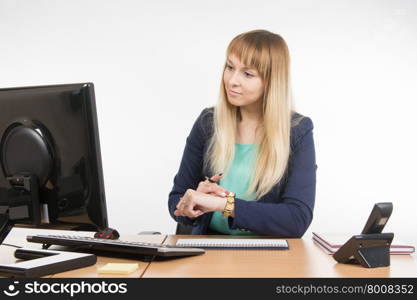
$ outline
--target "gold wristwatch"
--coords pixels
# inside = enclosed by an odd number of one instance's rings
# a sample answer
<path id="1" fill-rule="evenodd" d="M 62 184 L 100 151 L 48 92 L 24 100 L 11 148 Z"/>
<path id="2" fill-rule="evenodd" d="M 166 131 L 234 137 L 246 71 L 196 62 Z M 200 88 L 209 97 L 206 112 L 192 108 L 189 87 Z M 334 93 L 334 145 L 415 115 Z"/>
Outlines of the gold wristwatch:
<path id="1" fill-rule="evenodd" d="M 234 209 L 235 199 L 235 194 L 232 192 L 230 192 L 226 197 L 227 201 L 225 207 L 223 211 L 223 216 L 225 217 L 229 217 L 231 216 Z"/>

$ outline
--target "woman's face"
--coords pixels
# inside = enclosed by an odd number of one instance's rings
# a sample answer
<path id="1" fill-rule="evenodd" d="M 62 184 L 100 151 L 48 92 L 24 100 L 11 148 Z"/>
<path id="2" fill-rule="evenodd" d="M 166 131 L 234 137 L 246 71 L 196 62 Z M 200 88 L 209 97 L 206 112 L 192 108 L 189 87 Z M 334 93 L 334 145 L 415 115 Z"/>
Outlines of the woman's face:
<path id="1" fill-rule="evenodd" d="M 223 75 L 223 79 L 228 101 L 233 105 L 241 107 L 253 104 L 261 99 L 263 94 L 263 88 L 264 88 L 262 80 L 257 70 L 249 68 L 244 65 L 233 55 L 228 57 Z"/>

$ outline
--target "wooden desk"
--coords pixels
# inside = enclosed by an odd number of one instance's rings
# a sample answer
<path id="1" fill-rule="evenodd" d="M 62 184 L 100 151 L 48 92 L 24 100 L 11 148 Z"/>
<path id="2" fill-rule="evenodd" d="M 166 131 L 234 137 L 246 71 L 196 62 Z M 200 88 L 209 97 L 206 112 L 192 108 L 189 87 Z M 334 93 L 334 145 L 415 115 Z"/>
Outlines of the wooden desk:
<path id="1" fill-rule="evenodd" d="M 312 239 L 307 237 L 303 239 L 288 239 L 290 250 L 207 250 L 204 255 L 176 259 L 168 261 L 155 261 L 151 263 L 143 276 L 148 278 L 157 277 L 271 277 L 417 277 L 417 261 L 415 255 L 391 255 L 391 266 L 387 267 L 370 269 L 355 265 L 338 264 L 330 255 L 326 254 L 317 246 L 313 243 Z M 200 237 L 208 238 L 217 236 L 170 236 L 166 239 L 165 244 L 175 244 L 176 238 L 195 238 Z"/>
<path id="2" fill-rule="evenodd" d="M 331 256 L 324 253 L 309 237 L 301 239 L 288 239 L 290 250 L 207 250 L 204 255 L 162 261 L 146 262 L 130 259 L 103 257 L 99 257 L 96 265 L 53 275 L 45 276 L 54 278 L 89 277 L 97 278 L 112 277 L 154 278 L 161 277 L 167 278 L 184 277 L 268 277 L 272 278 L 279 277 L 417 277 L 417 260 L 416 255 L 391 255 L 391 267 L 369 269 L 356 265 L 337 264 Z M 96 273 L 98 268 L 109 262 L 139 263 L 139 270 L 126 276 L 113 274 L 104 275 Z M 150 242 L 157 243 L 174 244 L 177 238 L 217 237 L 215 236 L 176 236 L 154 235 L 121 236 L 125 240 Z M 12 263 L 16 262 L 14 255 L 15 248 L 2 245 L 0 249 L 0 263 Z M 26 242 L 24 237 L 8 237 L 5 242 L 31 248 L 41 248 L 40 244 Z"/>

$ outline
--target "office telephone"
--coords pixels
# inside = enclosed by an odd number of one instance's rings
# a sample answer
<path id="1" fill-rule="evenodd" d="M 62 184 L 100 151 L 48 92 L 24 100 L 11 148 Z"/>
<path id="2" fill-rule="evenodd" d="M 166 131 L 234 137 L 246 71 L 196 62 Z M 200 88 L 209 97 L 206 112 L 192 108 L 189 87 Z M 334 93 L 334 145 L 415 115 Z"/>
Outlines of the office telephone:
<path id="1" fill-rule="evenodd" d="M 390 246 L 394 237 L 394 233 L 381 233 L 386 224 L 393 210 L 393 205 L 389 202 L 384 203 L 376 203 L 373 208 L 369 217 L 360 235 L 355 235 L 350 238 L 333 256 L 336 261 L 340 263 L 353 264 L 359 264 L 367 268 L 384 267 L 390 265 L 390 254 L 389 252 Z"/>

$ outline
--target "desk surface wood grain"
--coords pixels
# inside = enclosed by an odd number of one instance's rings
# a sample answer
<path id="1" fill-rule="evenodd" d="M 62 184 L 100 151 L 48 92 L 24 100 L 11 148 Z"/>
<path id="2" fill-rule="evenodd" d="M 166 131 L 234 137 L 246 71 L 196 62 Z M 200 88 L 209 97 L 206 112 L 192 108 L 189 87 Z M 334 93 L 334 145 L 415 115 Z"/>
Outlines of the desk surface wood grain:
<path id="1" fill-rule="evenodd" d="M 311 239 L 305 238 L 301 239 L 288 239 L 290 250 L 207 250 L 205 254 L 198 256 L 174 259 L 169 261 L 153 261 L 148 268 L 143 276 L 151 278 L 164 277 L 283 277 L 417 277 L 417 261 L 415 255 L 391 255 L 391 267 L 386 267 L 369 269 L 356 265 L 339 264 L 329 255 L 324 253 Z M 178 238 L 199 238 L 196 236 L 170 236 L 166 239 L 165 244 L 174 244 Z M 207 238 L 216 236 L 200 236 Z M 217 236 L 218 239 L 225 236 Z"/>

